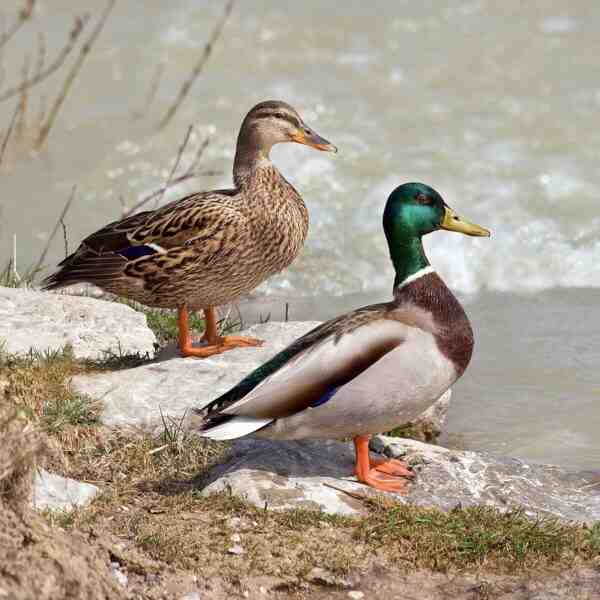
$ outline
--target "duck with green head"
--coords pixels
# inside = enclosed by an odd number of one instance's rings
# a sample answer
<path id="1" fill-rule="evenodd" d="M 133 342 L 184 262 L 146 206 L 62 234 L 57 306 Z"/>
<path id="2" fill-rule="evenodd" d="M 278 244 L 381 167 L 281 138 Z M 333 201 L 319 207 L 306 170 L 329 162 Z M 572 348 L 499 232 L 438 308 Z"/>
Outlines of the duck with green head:
<path id="1" fill-rule="evenodd" d="M 472 328 L 460 303 L 432 268 L 423 249 L 422 236 L 441 229 L 473 236 L 490 236 L 489 231 L 458 216 L 434 189 L 422 183 L 407 183 L 396 188 L 388 198 L 383 217 L 383 225 L 396 275 L 392 301 L 360 308 L 324 323 L 303 336 L 244 378 L 238 385 L 196 412 L 200 434 L 213 439 L 224 440 L 250 435 L 275 439 L 323 438 L 353 437 L 356 451 L 356 475 L 361 482 L 381 490 L 403 492 L 411 473 L 405 464 L 397 460 L 376 460 L 369 455 L 368 444 L 370 435 L 400 426 L 412 420 L 429 407 L 463 374 L 471 358 L 474 341 Z"/>

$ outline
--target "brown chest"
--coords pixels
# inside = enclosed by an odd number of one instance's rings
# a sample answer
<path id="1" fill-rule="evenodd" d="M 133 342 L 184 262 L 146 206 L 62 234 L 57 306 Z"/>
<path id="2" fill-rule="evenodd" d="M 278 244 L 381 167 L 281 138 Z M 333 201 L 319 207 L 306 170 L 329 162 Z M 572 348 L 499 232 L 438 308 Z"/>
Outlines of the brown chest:
<path id="1" fill-rule="evenodd" d="M 454 295 L 447 287 L 436 273 L 432 272 L 417 279 L 395 292 L 396 301 L 413 305 L 430 315 L 432 330 L 439 350 L 454 364 L 458 377 L 462 375 L 471 360 L 474 344 L 474 339 L 472 327 L 464 310 Z"/>

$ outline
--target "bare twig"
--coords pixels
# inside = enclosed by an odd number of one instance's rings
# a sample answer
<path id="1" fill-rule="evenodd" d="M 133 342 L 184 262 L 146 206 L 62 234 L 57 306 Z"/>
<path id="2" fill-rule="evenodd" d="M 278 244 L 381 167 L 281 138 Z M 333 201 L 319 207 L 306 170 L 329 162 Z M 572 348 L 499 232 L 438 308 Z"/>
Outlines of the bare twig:
<path id="1" fill-rule="evenodd" d="M 61 67 L 73 49 L 87 22 L 88 16 L 81 18 L 77 18 L 66 45 L 59 53 L 54 60 L 54 61 L 42 69 L 37 68 L 34 76 L 29 79 L 22 80 L 19 84 L 0 93 L 0 102 L 7 100 L 19 94 L 25 89 L 33 87 L 40 83 Z"/>
<path id="2" fill-rule="evenodd" d="M 35 131 L 40 131 L 41 128 L 45 119 L 47 107 L 47 98 L 44 94 L 40 96 L 36 127 Z"/>
<path id="3" fill-rule="evenodd" d="M 159 124 L 160 129 L 164 128 L 171 120 L 189 92 L 193 84 L 202 71 L 209 59 L 213 51 L 215 44 L 221 36 L 224 28 L 231 14 L 235 0 L 228 0 L 221 18 L 213 30 L 209 39 L 205 46 L 202 54 L 188 78 L 183 84 L 174 102 L 169 108 Z"/>
<path id="4" fill-rule="evenodd" d="M 211 141 L 210 136 L 207 136 L 200 145 L 198 149 L 194 158 L 190 164 L 184 175 L 192 176 L 200 162 L 201 159 L 204 153 Z"/>
<path id="5" fill-rule="evenodd" d="M 167 181 L 163 187 L 161 195 L 157 199 L 157 203 L 161 200 L 164 195 L 165 191 L 171 186 L 171 182 L 181 160 L 181 158 L 189 141 L 194 126 L 190 125 L 187 131 L 183 141 L 179 148 L 176 159 L 170 172 Z"/>
<path id="6" fill-rule="evenodd" d="M 65 258 L 67 258 L 69 254 L 69 249 L 68 240 L 67 229 L 66 225 L 64 221 L 64 217 L 60 217 L 59 221 L 62 227 L 63 233 L 64 248 L 65 254 Z"/>
<path id="7" fill-rule="evenodd" d="M 140 118 L 148 113 L 155 99 L 165 68 L 165 61 L 163 60 L 157 64 L 154 74 L 151 80 L 149 90 L 146 98 L 146 102 L 144 108 L 134 113 L 134 118 Z"/>
<path id="8" fill-rule="evenodd" d="M 45 36 L 43 32 L 38 33 L 37 59 L 34 73 L 34 77 L 39 77 L 44 69 L 46 57 L 46 49 Z"/>
<path id="9" fill-rule="evenodd" d="M 75 197 L 76 189 L 77 185 L 74 185 L 70 195 L 58 219 L 36 264 L 32 271 L 33 276 L 37 273 L 43 264 L 49 248 L 62 222 L 64 225 L 64 218 L 68 211 Z"/>
<path id="10" fill-rule="evenodd" d="M 28 88 L 24 87 L 21 91 L 19 103 L 18 119 L 15 126 L 15 134 L 18 139 L 22 139 L 24 135 L 26 127 L 26 117 L 29 93 L 28 95 Z M 30 68 L 30 56 L 26 54 L 24 61 L 22 71 L 22 79 L 23 81 L 27 80 Z"/>
<path id="11" fill-rule="evenodd" d="M 51 109 L 48 117 L 41 129 L 36 144 L 36 148 L 40 148 L 44 143 L 55 121 L 57 115 L 64 102 L 67 95 L 93 45 L 101 32 L 115 4 L 116 0 L 109 0 L 104 11 L 87 41 L 83 44 L 78 57 L 68 74 L 62 88 Z"/>
<path id="12" fill-rule="evenodd" d="M 2 164 L 4 157 L 5 152 L 9 142 L 16 120 L 18 114 L 20 110 L 20 103 L 17 103 L 15 110 L 12 117 L 8 128 L 4 136 L 0 150 L 0 165 Z"/>
<path id="13" fill-rule="evenodd" d="M 187 170 L 182 175 L 172 178 L 179 163 L 184 150 L 188 143 L 193 126 L 190 126 L 183 142 L 179 149 L 176 160 L 168 179 L 164 186 L 146 196 L 131 208 L 123 212 L 124 217 L 128 216 L 138 211 L 139 209 L 153 200 L 162 198 L 167 189 L 182 182 L 199 176 L 205 174 L 215 174 L 211 171 L 202 173 L 195 171 L 204 153 L 210 142 L 210 137 L 206 138 L 199 147 L 193 160 Z"/>
<path id="14" fill-rule="evenodd" d="M 337 491 L 345 494 L 349 496 L 358 500 L 365 501 L 371 500 L 366 495 L 353 492 L 344 489 L 333 485 L 328 483 L 323 483 L 323 485 Z"/>
<path id="15" fill-rule="evenodd" d="M 152 192 L 141 200 L 131 208 L 126 208 L 123 200 L 121 196 L 122 216 L 126 217 L 138 211 L 140 208 L 159 197 L 169 188 L 191 179 L 205 175 L 217 175 L 221 173 L 217 171 L 206 171 L 204 172 L 200 172 L 186 173 L 173 179 L 168 186 L 164 186 Z"/>
<path id="16" fill-rule="evenodd" d="M 18 18 L 0 37 L 0 48 L 6 45 L 31 16 L 35 4 L 35 0 L 26 0 L 26 1 L 23 7 L 19 12 Z"/>

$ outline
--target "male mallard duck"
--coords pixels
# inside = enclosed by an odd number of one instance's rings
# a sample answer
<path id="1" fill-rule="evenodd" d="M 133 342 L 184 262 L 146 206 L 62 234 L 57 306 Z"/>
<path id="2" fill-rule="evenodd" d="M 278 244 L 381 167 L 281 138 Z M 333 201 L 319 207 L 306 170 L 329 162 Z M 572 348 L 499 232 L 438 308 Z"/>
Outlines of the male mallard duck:
<path id="1" fill-rule="evenodd" d="M 298 142 L 321 150 L 337 152 L 336 148 L 306 125 L 293 107 L 281 101 L 266 101 L 255 106 L 245 117 L 239 133 L 233 170 L 234 188 L 196 193 L 170 203 L 157 210 L 141 212 L 108 225 L 86 238 L 75 252 L 60 263 L 61 269 L 44 281 L 44 288 L 50 290 L 76 283 L 89 282 L 107 291 L 153 307 L 178 308 L 180 349 L 184 356 L 206 357 L 235 347 L 261 344 L 259 340 L 237 336 L 218 337 L 214 307 L 235 300 L 292 263 L 302 248 L 308 231 L 308 212 L 301 196 L 270 161 L 269 154 L 273 145 L 284 142 Z M 204 309 L 206 346 L 193 349 L 188 323 L 188 310 Z"/>
<path id="2" fill-rule="evenodd" d="M 421 183 L 407 183 L 396 188 L 389 197 L 383 216 L 383 225 L 396 274 L 393 301 L 360 308 L 324 323 L 300 338 L 242 380 L 238 385 L 196 412 L 201 436 L 219 440 L 230 439 L 252 434 L 265 438 L 281 439 L 353 437 L 356 451 L 356 475 L 361 482 L 382 490 L 402 492 L 406 484 L 402 477 L 412 476 L 402 461 L 376 461 L 370 458 L 368 447 L 370 434 L 391 429 L 412 420 L 436 401 L 465 371 L 473 351 L 473 332 L 462 306 L 429 264 L 422 247 L 422 236 L 442 228 L 474 236 L 490 236 L 489 230 L 460 219 L 435 190 Z"/>

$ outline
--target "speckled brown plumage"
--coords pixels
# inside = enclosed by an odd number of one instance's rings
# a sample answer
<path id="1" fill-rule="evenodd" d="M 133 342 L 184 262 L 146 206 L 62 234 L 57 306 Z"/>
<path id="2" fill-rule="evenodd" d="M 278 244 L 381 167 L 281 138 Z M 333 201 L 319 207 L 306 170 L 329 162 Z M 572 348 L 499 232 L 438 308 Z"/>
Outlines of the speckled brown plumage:
<path id="1" fill-rule="evenodd" d="M 53 289 L 79 282 L 89 282 L 115 294 L 130 298 L 149 306 L 172 308 L 186 306 L 191 309 L 200 309 L 231 302 L 290 265 L 301 250 L 307 235 L 309 222 L 308 211 L 300 195 L 269 160 L 270 149 L 276 142 L 295 141 L 328 150 L 336 150 L 306 126 L 293 108 L 284 103 L 269 101 L 255 106 L 244 120 L 239 134 L 234 167 L 234 189 L 196 193 L 171 203 L 155 211 L 147 211 L 110 224 L 85 239 L 77 250 L 60 264 L 61 268 L 44 282 L 46 289 Z"/>

